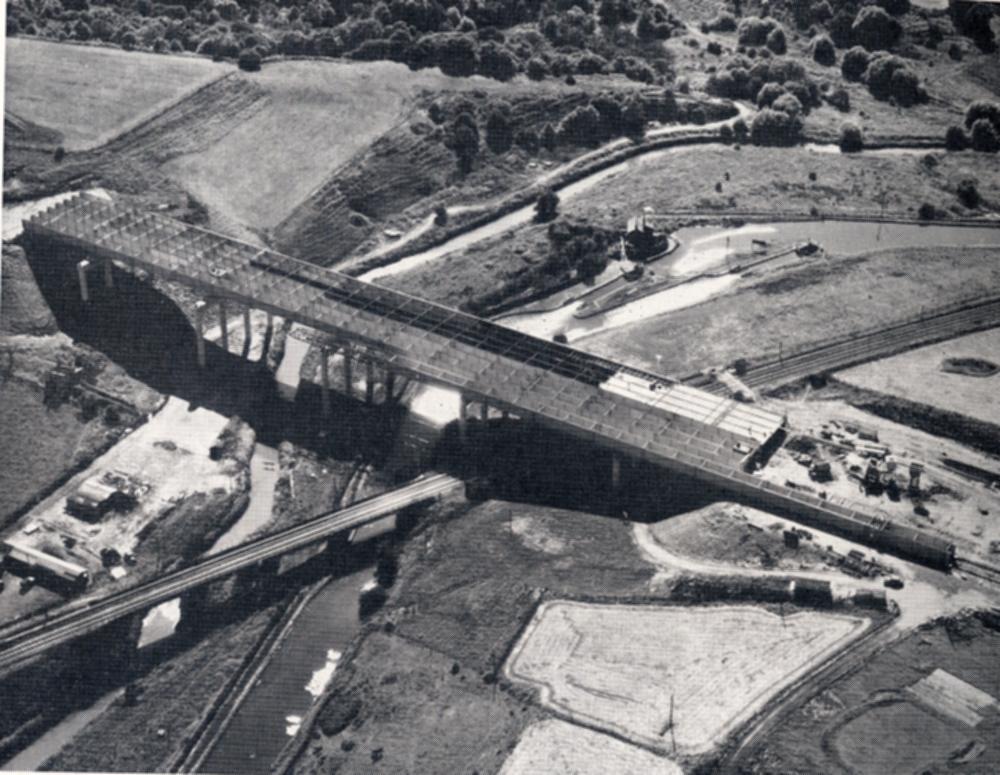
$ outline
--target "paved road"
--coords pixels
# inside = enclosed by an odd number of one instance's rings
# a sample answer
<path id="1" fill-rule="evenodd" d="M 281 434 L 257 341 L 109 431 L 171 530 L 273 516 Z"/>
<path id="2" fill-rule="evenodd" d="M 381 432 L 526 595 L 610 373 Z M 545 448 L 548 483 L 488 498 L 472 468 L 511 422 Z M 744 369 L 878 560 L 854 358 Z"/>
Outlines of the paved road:
<path id="1" fill-rule="evenodd" d="M 251 543 L 230 549 L 160 578 L 91 603 L 82 608 L 75 608 L 28 623 L 9 634 L 0 633 L 0 672 L 18 665 L 50 648 L 95 631 L 121 617 L 140 612 L 193 589 L 269 559 L 322 540 L 333 534 L 361 526 L 417 503 L 434 499 L 463 487 L 461 481 L 445 475 L 437 474 L 419 478 L 402 487 Z"/>

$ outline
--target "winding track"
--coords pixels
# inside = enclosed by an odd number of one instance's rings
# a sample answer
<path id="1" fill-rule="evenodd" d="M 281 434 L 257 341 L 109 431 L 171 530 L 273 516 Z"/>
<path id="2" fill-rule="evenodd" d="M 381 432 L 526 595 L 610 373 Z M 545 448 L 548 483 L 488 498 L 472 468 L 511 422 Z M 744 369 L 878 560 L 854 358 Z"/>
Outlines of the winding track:
<path id="1" fill-rule="evenodd" d="M 0 672 L 16 667 L 50 648 L 95 631 L 121 617 L 143 611 L 201 585 L 225 577 L 243 569 L 327 538 L 332 534 L 364 525 L 414 504 L 437 498 L 463 487 L 462 481 L 441 473 L 416 479 L 399 488 L 340 510 L 314 518 L 308 522 L 207 558 L 195 564 L 72 610 L 50 616 L 5 635 L 0 630 Z"/>
<path id="2" fill-rule="evenodd" d="M 964 308 L 937 312 L 927 316 L 807 349 L 778 360 L 773 360 L 750 368 L 741 379 L 750 387 L 774 388 L 812 375 L 825 373 L 863 362 L 878 359 L 914 347 L 944 340 L 975 331 L 1000 326 L 1000 296 L 968 304 Z M 726 389 L 720 382 L 698 386 L 707 392 L 724 393 Z M 684 381 L 695 385 L 706 378 L 695 374 Z"/>

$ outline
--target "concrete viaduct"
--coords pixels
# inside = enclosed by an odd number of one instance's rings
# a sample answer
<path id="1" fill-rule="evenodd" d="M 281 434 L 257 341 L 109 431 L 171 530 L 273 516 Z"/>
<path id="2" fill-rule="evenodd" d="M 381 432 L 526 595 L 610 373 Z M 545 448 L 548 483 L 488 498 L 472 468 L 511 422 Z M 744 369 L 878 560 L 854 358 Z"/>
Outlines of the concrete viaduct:
<path id="1" fill-rule="evenodd" d="M 515 331 L 486 320 L 392 290 L 115 201 L 80 194 L 35 215 L 25 223 L 25 244 L 32 255 L 77 258 L 81 295 L 88 299 L 88 270 L 103 267 L 104 282 L 111 283 L 113 265 L 181 283 L 218 304 L 225 348 L 228 304 L 243 307 L 246 333 L 250 337 L 249 309 L 257 308 L 316 330 L 329 342 L 320 361 L 326 407 L 330 388 L 328 360 L 337 349 L 344 355 L 345 387 L 352 390 L 354 362 L 362 358 L 367 371 L 366 398 L 372 399 L 373 370 L 382 369 L 388 388 L 396 375 L 454 389 L 462 395 L 460 424 L 464 427 L 469 404 L 478 404 L 483 419 L 493 411 L 514 415 L 601 445 L 613 452 L 612 481 L 616 480 L 624 459 L 641 459 L 730 492 L 746 502 L 925 563 L 927 535 L 915 535 L 911 529 L 853 509 L 847 504 L 768 482 L 745 471 L 746 463 L 763 447 L 777 443 L 785 421 L 776 414 L 657 375 Z M 204 364 L 203 318 L 208 303 L 200 303 L 197 311 L 195 345 Z"/>

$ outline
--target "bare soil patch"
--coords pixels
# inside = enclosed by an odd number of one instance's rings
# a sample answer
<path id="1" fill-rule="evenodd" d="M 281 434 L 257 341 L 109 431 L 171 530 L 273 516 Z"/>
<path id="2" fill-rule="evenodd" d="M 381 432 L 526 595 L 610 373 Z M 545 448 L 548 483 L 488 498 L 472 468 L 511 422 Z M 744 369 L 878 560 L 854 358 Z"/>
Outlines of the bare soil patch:
<path id="1" fill-rule="evenodd" d="M 722 606 L 702 608 L 602 605 L 557 601 L 543 604 L 513 651 L 505 669 L 509 677 L 540 687 L 543 704 L 656 749 L 695 754 L 710 750 L 797 676 L 818 665 L 863 633 L 870 623 L 867 619 L 805 611 L 786 616 L 747 606 Z"/>

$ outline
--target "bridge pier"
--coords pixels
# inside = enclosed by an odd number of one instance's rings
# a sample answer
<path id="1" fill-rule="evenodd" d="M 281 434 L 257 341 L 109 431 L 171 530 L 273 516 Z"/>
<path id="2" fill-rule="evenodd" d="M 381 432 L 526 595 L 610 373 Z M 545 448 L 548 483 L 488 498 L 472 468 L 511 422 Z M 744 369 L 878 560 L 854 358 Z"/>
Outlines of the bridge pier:
<path id="1" fill-rule="evenodd" d="M 104 286 L 109 289 L 113 288 L 113 263 L 109 258 L 103 261 L 104 277 Z"/>
<path id="2" fill-rule="evenodd" d="M 206 364 L 206 358 L 205 343 L 203 334 L 204 324 L 204 311 L 207 305 L 205 301 L 200 300 L 195 303 L 195 339 L 197 354 L 197 360 L 200 368 L 205 368 Z"/>
<path id="3" fill-rule="evenodd" d="M 249 354 L 252 341 L 252 334 L 250 308 L 245 306 L 243 314 L 244 336 L 243 351 L 245 354 Z"/>
<path id="4" fill-rule="evenodd" d="M 349 399 L 353 396 L 353 354 L 351 346 L 345 346 L 342 351 L 343 355 L 344 383 L 344 392 Z"/>
<path id="5" fill-rule="evenodd" d="M 81 299 L 84 302 L 89 302 L 90 298 L 87 274 L 87 271 L 90 266 L 90 260 L 84 259 L 77 262 L 77 270 Z"/>
<path id="6" fill-rule="evenodd" d="M 385 386 L 385 397 L 384 399 L 385 403 L 390 403 L 393 401 L 395 388 L 395 373 L 390 369 L 386 369 Z"/>
<path id="7" fill-rule="evenodd" d="M 461 393 L 459 401 L 459 410 L 458 423 L 460 438 L 464 444 L 467 436 L 468 406 L 467 397 Z"/>
<path id="8" fill-rule="evenodd" d="M 219 314 L 221 333 L 221 345 L 224 350 L 228 352 L 229 350 L 228 319 L 226 302 L 223 300 L 219 300 Z"/>
<path id="9" fill-rule="evenodd" d="M 322 400 L 322 411 L 323 417 L 329 417 L 331 412 L 330 397 L 329 360 L 329 353 L 326 347 L 321 349 Z"/>
<path id="10" fill-rule="evenodd" d="M 480 418 L 483 423 L 487 422 L 489 418 L 489 406 L 488 402 L 484 401 L 480 405 Z"/>
<path id="11" fill-rule="evenodd" d="M 611 481 L 612 489 L 616 491 L 620 489 L 621 485 L 621 456 L 617 453 L 612 453 Z"/>
<path id="12" fill-rule="evenodd" d="M 365 388 L 365 402 L 370 405 L 374 403 L 374 393 L 375 365 L 373 360 L 369 357 L 365 362 L 366 369 Z"/>

